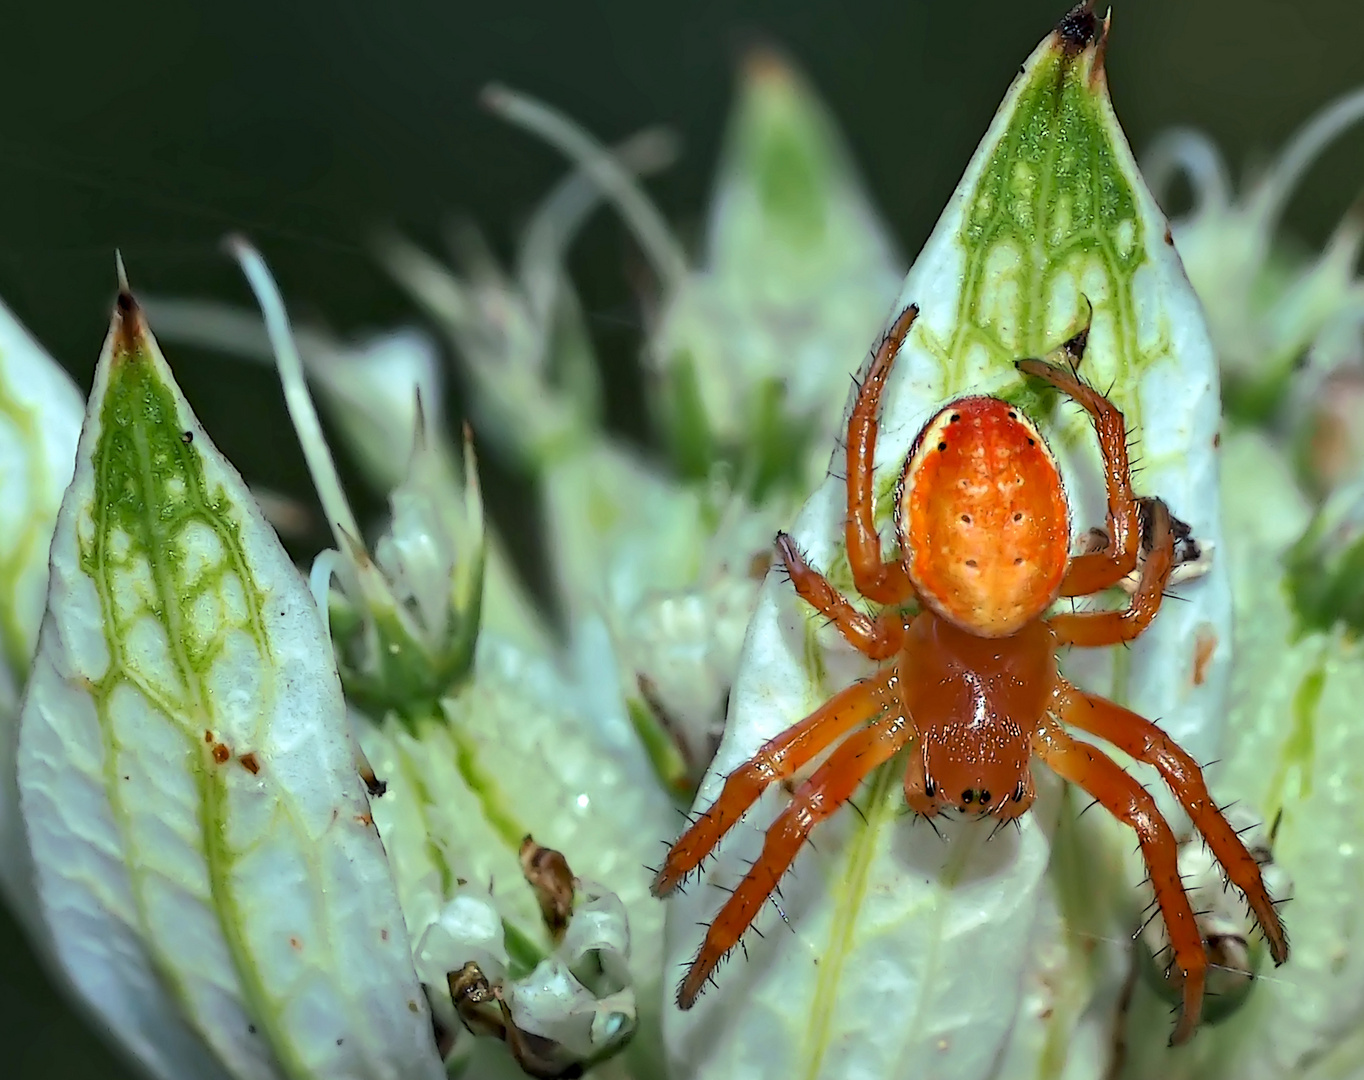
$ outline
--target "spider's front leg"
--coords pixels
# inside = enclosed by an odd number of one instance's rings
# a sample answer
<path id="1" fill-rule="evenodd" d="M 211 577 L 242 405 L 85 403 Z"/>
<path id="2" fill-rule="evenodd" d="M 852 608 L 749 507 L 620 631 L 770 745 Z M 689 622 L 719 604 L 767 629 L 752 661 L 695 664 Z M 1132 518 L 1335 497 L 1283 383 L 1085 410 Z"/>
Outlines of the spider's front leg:
<path id="1" fill-rule="evenodd" d="M 813 713 L 764 744 L 753 757 L 729 774 L 718 799 L 702 813 L 673 845 L 651 886 L 654 896 L 668 896 L 712 852 L 723 836 L 734 826 L 772 783 L 791 777 L 854 728 L 878 716 L 901 709 L 897 670 L 890 666 L 873 677 L 846 688 Z"/>
<path id="2" fill-rule="evenodd" d="M 1140 535 L 1139 505 L 1132 488 L 1125 420 L 1121 411 L 1102 394 L 1079 378 L 1069 366 L 1040 359 L 1026 359 L 1017 362 L 1018 369 L 1024 373 L 1043 379 L 1073 399 L 1091 415 L 1099 441 L 1103 462 L 1108 503 L 1107 525 L 1110 544 L 1105 550 L 1076 556 L 1070 561 L 1059 594 L 1066 597 L 1087 595 L 1117 584 L 1136 567 Z"/>
<path id="3" fill-rule="evenodd" d="M 1071 738 L 1055 720 L 1048 720 L 1033 739 L 1035 753 L 1058 775 L 1088 792 L 1106 809 L 1136 832 L 1158 904 L 1168 931 L 1173 953 L 1173 965 L 1182 975 L 1182 1009 L 1170 1041 L 1173 1046 L 1190 1038 L 1199 1021 L 1207 967 L 1207 957 L 1203 940 L 1179 874 L 1177 841 L 1151 795 L 1132 777 L 1095 746 Z"/>
<path id="4" fill-rule="evenodd" d="M 883 604 L 903 604 L 915 594 L 903 563 L 884 561 L 874 518 L 874 460 L 880 400 L 890 369 L 918 313 L 918 305 L 912 305 L 903 311 L 880 345 L 857 396 L 847 429 L 846 461 L 848 512 L 846 527 L 846 545 L 855 588 L 863 597 Z"/>
<path id="5" fill-rule="evenodd" d="M 1063 722 L 1101 737 L 1133 758 L 1154 766 L 1180 802 L 1226 872 L 1227 879 L 1244 894 L 1267 939 L 1276 965 L 1284 962 L 1288 955 L 1288 941 L 1273 901 L 1263 883 L 1259 865 L 1212 800 L 1200 768 L 1193 758 L 1161 729 L 1143 717 L 1101 697 L 1084 693 L 1063 680 L 1057 692 L 1057 713 Z"/>
<path id="6" fill-rule="evenodd" d="M 691 1008 L 715 968 L 741 938 L 776 887 L 813 829 L 844 804 L 871 771 L 895 755 L 914 736 L 914 727 L 898 706 L 849 736 L 800 788 L 768 829 L 762 852 L 710 925 L 702 945 L 678 989 L 677 1002 L 681 1009 Z"/>
<path id="7" fill-rule="evenodd" d="M 1145 630 L 1159 610 L 1173 566 L 1174 556 L 1174 539 L 1168 507 L 1158 498 L 1150 501 L 1150 553 L 1143 565 L 1141 579 L 1128 607 L 1117 611 L 1066 613 L 1053 616 L 1047 621 L 1055 633 L 1057 645 L 1105 646 L 1133 640 Z M 1089 556 L 1079 556 L 1071 562 L 1076 562 Z M 1141 541 L 1137 535 L 1134 544 Z"/>

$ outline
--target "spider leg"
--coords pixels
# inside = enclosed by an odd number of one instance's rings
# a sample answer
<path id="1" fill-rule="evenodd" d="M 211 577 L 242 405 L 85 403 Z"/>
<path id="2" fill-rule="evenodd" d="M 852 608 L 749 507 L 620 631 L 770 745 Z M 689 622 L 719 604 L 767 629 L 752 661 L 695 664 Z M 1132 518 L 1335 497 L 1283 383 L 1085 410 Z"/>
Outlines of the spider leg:
<path id="1" fill-rule="evenodd" d="M 778 548 L 796 592 L 808 603 L 831 619 L 845 639 L 855 648 L 873 660 L 887 659 L 899 651 L 904 639 L 905 621 L 896 609 L 887 608 L 874 618 L 856 609 L 822 574 L 810 567 L 787 533 L 779 533 L 777 539 Z"/>
<path id="2" fill-rule="evenodd" d="M 865 777 L 876 767 L 895 755 L 915 735 L 914 725 L 899 710 L 885 715 L 848 737 L 798 791 L 768 829 L 761 854 L 710 925 L 702 946 L 677 990 L 677 1003 L 682 1010 L 692 1007 L 709 976 L 746 931 L 806 841 L 813 828 L 837 811 L 852 795 Z"/>
<path id="3" fill-rule="evenodd" d="M 1139 505 L 1132 489 L 1125 420 L 1121 411 L 1102 394 L 1079 378 L 1071 366 L 1040 359 L 1025 359 L 1016 364 L 1022 372 L 1045 380 L 1072 398 L 1091 415 L 1099 441 L 1103 460 L 1108 502 L 1107 524 L 1110 543 L 1106 550 L 1074 556 L 1071 560 L 1060 588 L 1060 596 L 1087 595 L 1115 585 L 1136 568 L 1140 535 Z"/>
<path id="4" fill-rule="evenodd" d="M 1097 747 L 1071 738 L 1054 719 L 1047 718 L 1033 740 L 1035 753 L 1058 775 L 1088 792 L 1115 817 L 1135 830 L 1173 949 L 1175 966 L 1183 976 L 1182 1010 L 1171 1038 L 1171 1046 L 1185 1041 L 1192 1035 L 1200 1016 L 1208 958 L 1189 899 L 1179 876 L 1177 840 L 1149 793 Z"/>
<path id="5" fill-rule="evenodd" d="M 1151 501 L 1151 551 L 1143 565 L 1141 580 L 1127 608 L 1118 611 L 1063 613 L 1046 620 L 1056 634 L 1057 645 L 1102 646 L 1131 641 L 1143 632 L 1159 610 L 1173 565 L 1174 542 L 1169 509 L 1158 498 Z"/>
<path id="6" fill-rule="evenodd" d="M 702 861 L 772 783 L 790 777 L 858 725 L 885 713 L 902 710 L 896 668 L 890 667 L 873 677 L 856 683 L 837 694 L 816 711 L 764 744 L 754 756 L 730 773 L 717 800 L 693 822 L 672 847 L 651 886 L 652 895 L 663 897 L 673 891 Z"/>
<path id="7" fill-rule="evenodd" d="M 918 314 L 918 305 L 911 305 L 903 311 L 879 346 L 867 375 L 861 386 L 848 422 L 846 445 L 848 514 L 846 528 L 846 545 L 855 588 L 866 598 L 885 605 L 903 603 L 914 595 L 906 569 L 901 563 L 884 561 L 874 519 L 874 483 L 873 468 L 881 394 L 894 359 Z"/>
<path id="8" fill-rule="evenodd" d="M 1210 796 L 1201 771 L 1194 759 L 1161 729 L 1143 717 L 1101 697 L 1084 693 L 1062 680 L 1058 694 L 1060 720 L 1106 740 L 1133 758 L 1155 767 L 1206 840 L 1212 852 L 1225 869 L 1228 880 L 1244 894 L 1267 939 L 1275 964 L 1282 964 L 1288 957 L 1288 941 L 1274 904 L 1264 885 L 1259 866 Z"/>

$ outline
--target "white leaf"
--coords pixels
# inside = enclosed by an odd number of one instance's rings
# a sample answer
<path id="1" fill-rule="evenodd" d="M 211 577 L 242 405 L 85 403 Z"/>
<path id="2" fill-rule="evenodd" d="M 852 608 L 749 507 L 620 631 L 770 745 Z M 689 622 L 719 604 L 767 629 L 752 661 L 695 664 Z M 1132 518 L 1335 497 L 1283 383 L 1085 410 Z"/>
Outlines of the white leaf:
<path id="1" fill-rule="evenodd" d="M 47 594 L 49 546 L 61 498 L 71 478 L 84 408 L 81 394 L 66 372 L 46 353 L 4 305 L 0 303 L 0 885 L 31 933 L 38 929 L 29 862 L 19 817 L 15 767 L 18 731 L 17 709 L 34 651 Z"/>
<path id="2" fill-rule="evenodd" d="M 781 887 L 789 933 L 769 904 L 738 961 L 725 967 L 691 1012 L 666 1011 L 665 1034 L 676 1075 L 684 1077 L 940 1077 L 959 1080 L 1041 1073 L 1055 1047 L 1076 1044 L 1069 1075 L 1097 1076 L 1105 1065 L 1085 1006 L 1112 988 L 1090 982 L 1114 969 L 1102 947 L 1093 964 L 1056 958 L 1086 948 L 1060 914 L 1046 874 L 1059 787 L 1041 775 L 1042 799 L 1020 825 L 987 840 L 993 821 L 939 822 L 945 841 L 904 815 L 900 768 L 892 761 L 855 797 L 861 813 L 846 809 L 818 830 Z M 924 422 L 947 400 L 967 392 L 1030 398 L 1012 362 L 1056 348 L 1093 318 L 1081 375 L 1111 394 L 1140 440 L 1139 494 L 1159 494 L 1202 541 L 1221 541 L 1213 447 L 1218 423 L 1217 372 L 1200 309 L 1111 109 L 1101 61 L 1105 30 L 1086 13 L 1043 41 L 1020 73 L 908 278 L 891 318 L 913 302 L 921 311 L 887 384 L 876 457 L 883 524 L 888 518 L 888 492 Z M 1199 759 L 1214 757 L 1222 726 L 1229 653 L 1229 601 L 1225 568 L 1215 563 L 1210 574 L 1181 592 L 1131 650 L 1078 663 L 1078 649 L 1062 665 L 1082 685 L 1156 718 Z M 869 669 L 796 596 L 782 574 L 770 574 L 750 625 L 723 744 L 698 796 L 698 807 L 715 800 L 725 776 L 757 749 Z M 668 969 L 694 956 L 701 931 L 761 846 L 761 833 L 785 797 L 771 790 L 725 842 L 699 883 L 670 903 Z M 1055 448 L 1070 493 L 1075 533 L 1105 522 L 1102 476 L 1091 421 L 1075 406 L 1041 410 L 1031 413 Z M 850 592 L 843 536 L 846 499 L 840 450 L 832 477 L 807 503 L 791 533 L 810 561 Z M 1126 909 L 1097 911 L 1108 937 L 1121 942 Z M 1139 869 L 1116 892 L 1135 900 Z M 1212 643 L 1201 658 L 1194 646 L 1200 635 Z M 1112 860 L 1092 872 L 1113 873 Z"/>
<path id="3" fill-rule="evenodd" d="M 19 786 L 42 907 L 59 964 L 81 999 L 156 1077 L 435 1078 L 442 1074 L 388 865 L 358 775 L 330 644 L 308 590 L 234 472 L 189 411 L 131 296 L 122 294 L 100 362 L 72 483 L 57 521 L 47 613 L 20 725 Z"/>

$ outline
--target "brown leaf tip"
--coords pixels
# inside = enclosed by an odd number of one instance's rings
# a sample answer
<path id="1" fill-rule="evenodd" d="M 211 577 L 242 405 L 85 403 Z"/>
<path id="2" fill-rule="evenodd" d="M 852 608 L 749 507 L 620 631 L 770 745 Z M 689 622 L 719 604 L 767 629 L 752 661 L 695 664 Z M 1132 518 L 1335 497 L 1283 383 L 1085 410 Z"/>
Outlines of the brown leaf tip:
<path id="1" fill-rule="evenodd" d="M 132 293 L 125 288 L 120 288 L 116 299 L 113 323 L 114 341 L 114 355 L 125 356 L 136 354 L 140 350 L 145 332 L 142 310 Z"/>
<path id="2" fill-rule="evenodd" d="M 1098 38 L 1101 23 L 1093 11 L 1093 0 L 1083 0 L 1065 15 L 1058 24 L 1055 32 L 1067 54 L 1074 55 L 1081 52 Z"/>

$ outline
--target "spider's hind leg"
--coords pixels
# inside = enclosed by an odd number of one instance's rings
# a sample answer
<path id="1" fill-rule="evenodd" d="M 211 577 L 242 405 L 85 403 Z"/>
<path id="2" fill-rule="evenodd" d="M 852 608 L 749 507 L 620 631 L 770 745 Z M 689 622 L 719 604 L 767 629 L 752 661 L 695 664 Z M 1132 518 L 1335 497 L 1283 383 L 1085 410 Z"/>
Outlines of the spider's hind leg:
<path id="1" fill-rule="evenodd" d="M 1062 613 L 1047 620 L 1055 635 L 1057 644 L 1097 647 L 1132 641 L 1144 631 L 1158 612 L 1174 565 L 1174 537 L 1170 512 L 1160 499 L 1153 499 L 1148 502 L 1150 518 L 1149 535 L 1151 550 L 1143 565 L 1140 581 L 1128 607 L 1117 611 Z"/>
<path id="2" fill-rule="evenodd" d="M 847 427 L 846 450 L 847 507 L 846 544 L 855 587 L 862 596 L 879 603 L 896 605 L 912 598 L 913 588 L 902 563 L 884 561 L 874 519 L 874 461 L 881 394 L 896 356 L 918 314 L 918 306 L 912 305 L 903 311 L 879 345 L 867 374 L 859 390 Z"/>
<path id="3" fill-rule="evenodd" d="M 1100 443 L 1108 501 L 1107 528 L 1110 543 L 1104 550 L 1075 556 L 1071 561 L 1061 586 L 1060 596 L 1088 595 L 1116 584 L 1136 568 L 1140 536 L 1139 505 L 1132 487 L 1126 423 L 1122 412 L 1103 394 L 1078 377 L 1074 355 L 1068 351 L 1069 343 L 1060 350 L 1069 362 L 1055 362 L 1044 359 L 1019 360 L 1016 366 L 1024 373 L 1044 380 L 1070 397 L 1090 414 Z"/>

